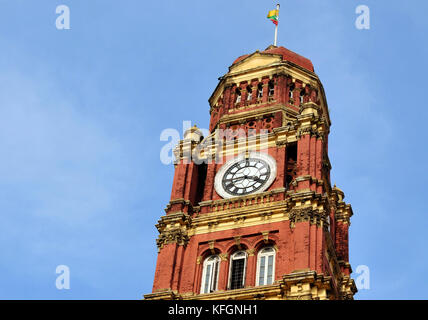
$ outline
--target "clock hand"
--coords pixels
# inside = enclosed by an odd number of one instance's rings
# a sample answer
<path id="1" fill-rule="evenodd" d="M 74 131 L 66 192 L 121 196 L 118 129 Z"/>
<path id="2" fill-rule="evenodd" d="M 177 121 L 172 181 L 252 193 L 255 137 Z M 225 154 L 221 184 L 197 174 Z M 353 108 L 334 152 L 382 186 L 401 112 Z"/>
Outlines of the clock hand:
<path id="1" fill-rule="evenodd" d="M 255 176 L 246 176 L 246 175 L 241 177 L 235 178 L 230 179 L 234 181 L 237 180 L 247 179 L 259 181 L 260 179 L 259 177 Z"/>
<path id="2" fill-rule="evenodd" d="M 240 180 L 247 178 L 245 177 L 247 176 L 242 176 L 240 177 L 230 179 L 233 181 Z"/>
<path id="3" fill-rule="evenodd" d="M 255 180 L 256 181 L 260 181 L 260 177 L 254 176 L 246 176 L 247 179 Z"/>
<path id="4" fill-rule="evenodd" d="M 245 179 L 245 176 L 240 177 L 227 179 L 224 180 L 228 182 L 231 181 L 229 182 L 234 182 L 240 180 Z"/>

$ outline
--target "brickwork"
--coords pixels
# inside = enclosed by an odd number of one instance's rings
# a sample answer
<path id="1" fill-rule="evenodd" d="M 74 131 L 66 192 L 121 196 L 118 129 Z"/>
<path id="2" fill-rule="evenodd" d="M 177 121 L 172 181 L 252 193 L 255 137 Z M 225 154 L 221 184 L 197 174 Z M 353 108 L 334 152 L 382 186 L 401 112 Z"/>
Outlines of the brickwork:
<path id="1" fill-rule="evenodd" d="M 330 182 L 330 163 L 328 157 L 328 137 L 330 122 L 324 91 L 310 61 L 284 48 L 271 46 L 264 51 L 240 57 L 231 66 L 228 73 L 222 78 L 210 99 L 210 133 L 219 133 L 218 129 L 227 130 L 219 138 L 227 148 L 215 149 L 220 163 L 209 162 L 198 164 L 183 157 L 185 148 L 194 153 L 200 143 L 181 141 L 176 152 L 177 157 L 170 202 L 156 227 L 159 231 L 157 264 L 152 294 L 145 295 L 145 299 L 246 299 L 258 297 L 269 299 L 350 299 L 356 291 L 355 284 L 349 276 L 352 271 L 349 263 L 348 236 L 352 207 L 343 201 L 344 193 Z M 252 137 L 253 144 L 276 160 L 276 176 L 271 185 L 263 192 L 224 199 L 215 191 L 215 178 L 224 163 L 244 152 L 250 152 L 250 140 L 239 149 L 241 138 Z M 271 286 L 256 287 L 258 253 L 267 246 L 275 249 L 274 280 Z M 200 294 L 204 259 L 212 255 L 220 257 L 217 290 L 208 294 Z M 246 255 L 244 289 L 229 290 L 231 255 L 242 249 Z M 262 132 L 266 140 L 260 139 Z"/>

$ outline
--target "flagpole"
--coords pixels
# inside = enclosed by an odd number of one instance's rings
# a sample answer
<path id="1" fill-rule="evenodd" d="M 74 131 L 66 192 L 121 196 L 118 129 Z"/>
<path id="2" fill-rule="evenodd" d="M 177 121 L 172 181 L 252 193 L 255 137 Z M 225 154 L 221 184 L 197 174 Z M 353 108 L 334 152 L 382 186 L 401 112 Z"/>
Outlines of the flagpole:
<path id="1" fill-rule="evenodd" d="M 274 45 L 275 46 L 277 46 L 277 36 L 278 32 L 279 16 L 279 12 L 280 4 L 277 4 L 276 11 L 277 9 L 277 23 L 275 29 Z"/>

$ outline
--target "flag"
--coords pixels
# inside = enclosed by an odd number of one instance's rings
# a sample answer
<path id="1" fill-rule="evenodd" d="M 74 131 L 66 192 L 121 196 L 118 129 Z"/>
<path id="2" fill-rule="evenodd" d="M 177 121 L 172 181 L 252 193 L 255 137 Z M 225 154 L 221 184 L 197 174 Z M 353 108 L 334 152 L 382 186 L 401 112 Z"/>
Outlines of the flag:
<path id="1" fill-rule="evenodd" d="M 267 16 L 268 20 L 269 19 L 276 25 L 278 25 L 278 10 L 270 10 Z"/>

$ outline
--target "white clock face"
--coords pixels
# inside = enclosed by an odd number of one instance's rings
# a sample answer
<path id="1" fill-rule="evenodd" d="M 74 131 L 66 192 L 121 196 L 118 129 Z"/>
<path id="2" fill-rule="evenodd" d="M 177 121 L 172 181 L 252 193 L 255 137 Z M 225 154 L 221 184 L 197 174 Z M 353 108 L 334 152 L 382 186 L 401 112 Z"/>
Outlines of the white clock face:
<path id="1" fill-rule="evenodd" d="M 276 162 L 272 157 L 266 154 L 256 153 L 250 153 L 250 156 L 247 158 L 243 155 L 237 157 L 229 161 L 220 169 L 215 178 L 215 188 L 218 194 L 224 198 L 228 198 L 256 193 L 265 191 L 272 183 L 276 176 Z"/>

